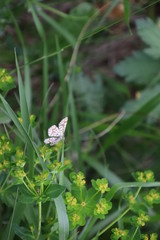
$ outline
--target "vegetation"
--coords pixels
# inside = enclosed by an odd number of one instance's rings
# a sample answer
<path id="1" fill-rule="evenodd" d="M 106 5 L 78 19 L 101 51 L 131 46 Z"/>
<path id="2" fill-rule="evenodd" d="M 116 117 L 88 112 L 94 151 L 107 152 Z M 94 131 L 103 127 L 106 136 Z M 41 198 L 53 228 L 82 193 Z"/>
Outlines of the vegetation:
<path id="1" fill-rule="evenodd" d="M 136 240 L 147 239 L 154 240 L 159 239 L 160 233 L 159 227 L 160 217 L 160 195 L 159 162 L 160 150 L 159 146 L 160 82 L 159 62 L 160 56 L 160 23 L 158 17 L 160 9 L 160 1 L 128 1 L 124 0 L 100 1 L 66 1 L 8 0 L 0 3 L 1 18 L 0 23 L 0 50 L 1 54 L 0 63 L 0 239 L 5 240 L 24 239 L 28 240 L 71 239 L 83 240 L 88 239 Z"/>

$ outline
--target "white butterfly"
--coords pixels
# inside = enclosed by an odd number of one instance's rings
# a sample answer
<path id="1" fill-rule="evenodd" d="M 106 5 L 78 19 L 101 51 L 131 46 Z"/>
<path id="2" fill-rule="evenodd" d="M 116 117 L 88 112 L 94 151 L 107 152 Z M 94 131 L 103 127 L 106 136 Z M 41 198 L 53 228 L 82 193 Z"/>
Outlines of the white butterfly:
<path id="1" fill-rule="evenodd" d="M 44 142 L 46 144 L 50 144 L 50 146 L 53 146 L 54 145 L 63 139 L 63 136 L 67 125 L 68 119 L 68 117 L 65 117 L 65 118 L 61 120 L 58 126 L 58 127 L 55 125 L 51 126 L 48 130 L 48 135 L 50 138 L 45 139 Z"/>

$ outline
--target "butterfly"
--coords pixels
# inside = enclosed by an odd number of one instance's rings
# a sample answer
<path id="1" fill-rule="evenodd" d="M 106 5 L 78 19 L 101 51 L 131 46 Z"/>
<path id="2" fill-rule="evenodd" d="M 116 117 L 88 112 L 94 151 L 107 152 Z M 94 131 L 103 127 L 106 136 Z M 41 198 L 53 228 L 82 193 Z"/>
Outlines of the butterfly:
<path id="1" fill-rule="evenodd" d="M 58 126 L 58 127 L 55 125 L 51 126 L 48 130 L 48 134 L 49 138 L 46 138 L 44 141 L 45 144 L 50 144 L 50 146 L 52 146 L 56 144 L 63 139 L 63 136 L 67 125 L 68 119 L 68 117 L 65 117 L 65 118 L 61 120 Z"/>

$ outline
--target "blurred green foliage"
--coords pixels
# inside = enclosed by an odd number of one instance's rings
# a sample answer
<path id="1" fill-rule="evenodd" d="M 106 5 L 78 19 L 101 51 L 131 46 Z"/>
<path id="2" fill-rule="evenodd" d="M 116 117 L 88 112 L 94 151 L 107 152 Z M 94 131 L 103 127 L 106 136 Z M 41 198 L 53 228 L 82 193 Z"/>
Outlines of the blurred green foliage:
<path id="1" fill-rule="evenodd" d="M 77 222 L 77 226 L 86 224 L 84 228 L 79 228 L 71 234 L 74 239 L 90 239 L 97 234 L 99 239 L 118 239 L 120 235 L 124 239 L 142 239 L 149 238 L 157 239 L 157 235 L 153 231 L 159 233 L 159 210 L 153 203 L 159 204 L 159 192 L 153 189 L 148 193 L 141 194 L 138 183 L 129 183 L 132 171 L 137 171 L 141 177 L 149 168 L 155 172 L 155 176 L 159 176 L 159 161 L 160 151 L 159 144 L 160 134 L 159 127 L 160 105 L 159 67 L 160 49 L 159 43 L 160 33 L 158 14 L 160 8 L 159 1 L 122 1 L 118 0 L 108 1 L 66 1 L 8 0 L 0 3 L 0 92 L 0 135 L 6 134 L 8 139 L 13 141 L 15 146 L 20 146 L 24 153 L 21 159 L 17 162 L 15 147 L 13 154 L 8 154 L 2 144 L 1 170 L 7 169 L 0 174 L 1 187 L 11 183 L 14 177 L 20 180 L 13 187 L 1 195 L 0 210 L 1 221 L 0 230 L 2 239 L 32 239 L 38 226 L 38 219 L 37 208 L 38 204 L 43 203 L 42 214 L 42 225 L 43 239 L 64 239 L 69 232 L 68 217 L 71 223 L 74 213 L 81 209 L 80 218 Z M 65 165 L 59 166 L 59 162 L 64 163 L 64 153 L 68 159 L 72 159 L 74 170 L 85 172 L 87 185 L 93 178 L 107 178 L 111 189 L 101 201 L 94 196 L 87 208 L 87 218 L 84 213 L 82 203 L 96 191 L 97 186 L 96 180 L 92 180 L 93 188 L 85 188 L 82 199 L 79 198 L 80 189 L 71 184 L 68 173 L 64 175 Z M 47 130 L 51 125 L 56 124 L 65 116 L 69 117 L 64 150 L 62 144 L 54 146 L 54 153 L 50 150 L 44 155 L 45 149 L 40 148 L 47 135 Z M 142 212 L 136 212 L 131 201 L 139 194 L 136 207 L 152 213 L 150 225 L 146 223 L 146 227 L 141 230 L 137 224 L 139 220 L 145 225 L 146 215 Z M 73 198 L 78 198 L 78 204 L 73 210 L 66 203 L 67 211 L 62 197 L 65 187 Z M 32 179 L 37 183 L 36 193 L 31 193 L 23 187 L 18 187 L 25 176 L 32 190 Z M 50 175 L 57 176 L 56 181 L 64 186 L 52 182 L 47 190 L 48 179 Z M 118 221 L 118 227 L 110 232 L 109 227 L 114 221 Z M 156 187 L 160 185 L 151 179 L 146 187 Z M 44 181 L 44 194 L 39 194 L 41 181 Z M 91 212 L 98 216 L 102 221 L 89 218 Z M 130 227 L 131 210 L 136 213 Z M 37 207 L 22 205 L 33 201 Z M 138 190 L 127 194 L 126 187 L 129 191 L 135 186 Z M 105 217 L 111 207 L 110 201 L 114 195 L 111 212 Z M 12 174 L 7 175 L 10 165 L 14 170 Z M 144 195 L 148 196 L 145 204 L 141 203 L 144 199 Z M 152 201 L 153 196 L 158 196 L 156 201 Z M 126 210 L 126 216 L 120 218 Z M 50 164 L 52 156 L 55 161 Z M 95 199 L 99 201 L 97 207 Z M 25 161 L 25 170 L 21 171 L 24 166 Z M 123 188 L 123 192 L 118 191 Z M 59 237 L 57 233 L 59 228 Z"/>

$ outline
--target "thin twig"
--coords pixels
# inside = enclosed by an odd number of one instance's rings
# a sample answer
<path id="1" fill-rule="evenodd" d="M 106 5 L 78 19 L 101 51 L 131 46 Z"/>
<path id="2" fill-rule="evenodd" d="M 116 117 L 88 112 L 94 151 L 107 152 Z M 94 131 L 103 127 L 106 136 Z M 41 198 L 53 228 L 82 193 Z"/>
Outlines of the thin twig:
<path id="1" fill-rule="evenodd" d="M 118 114 L 116 113 L 114 114 L 113 114 L 102 119 L 93 123 L 94 124 L 90 124 L 90 125 L 80 129 L 79 132 L 81 134 L 82 134 L 91 130 L 97 127 L 102 124 L 112 120 L 116 117 L 117 117 Z"/>
<path id="2" fill-rule="evenodd" d="M 99 15 L 99 11 L 96 11 L 89 19 L 83 27 L 79 35 L 74 48 L 71 58 L 67 72 L 65 76 L 64 81 L 68 82 L 70 78 L 72 71 L 72 70 L 75 65 L 79 49 L 81 42 L 82 41 L 86 31 L 90 25 L 91 23 L 94 19 L 96 17 Z"/>
<path id="3" fill-rule="evenodd" d="M 110 132 L 113 127 L 123 118 L 126 113 L 127 112 L 123 110 L 115 120 L 103 131 L 95 136 L 97 138 L 99 138 L 103 136 L 109 132 Z"/>

